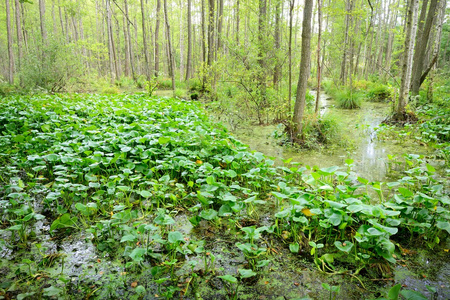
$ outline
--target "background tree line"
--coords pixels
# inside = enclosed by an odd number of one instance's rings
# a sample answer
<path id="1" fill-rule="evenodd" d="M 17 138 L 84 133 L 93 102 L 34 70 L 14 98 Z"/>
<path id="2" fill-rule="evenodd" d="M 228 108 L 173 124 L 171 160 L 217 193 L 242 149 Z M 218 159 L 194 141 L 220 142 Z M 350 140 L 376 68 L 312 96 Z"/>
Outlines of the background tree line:
<path id="1" fill-rule="evenodd" d="M 309 87 L 320 85 L 320 77 L 330 78 L 334 85 L 347 87 L 352 90 L 359 80 L 389 82 L 398 88 L 401 107 L 410 88 L 417 95 L 422 82 L 439 68 L 444 71 L 450 60 L 448 12 L 446 0 L 319 0 L 315 1 L 287 0 L 105 0 L 4 0 L 1 7 L 4 12 L 0 17 L 0 71 L 5 81 L 26 88 L 40 88 L 53 91 L 68 89 L 88 90 L 100 79 L 118 85 L 130 80 L 142 87 L 154 81 L 172 88 L 181 87 L 208 93 L 213 98 L 221 93 L 232 97 L 239 93 L 244 103 L 255 112 L 259 123 L 267 122 L 268 111 L 276 109 L 271 116 L 291 111 L 292 100 L 300 70 L 302 31 L 306 6 L 311 5 L 311 32 L 309 50 L 310 57 L 303 67 L 308 66 Z"/>

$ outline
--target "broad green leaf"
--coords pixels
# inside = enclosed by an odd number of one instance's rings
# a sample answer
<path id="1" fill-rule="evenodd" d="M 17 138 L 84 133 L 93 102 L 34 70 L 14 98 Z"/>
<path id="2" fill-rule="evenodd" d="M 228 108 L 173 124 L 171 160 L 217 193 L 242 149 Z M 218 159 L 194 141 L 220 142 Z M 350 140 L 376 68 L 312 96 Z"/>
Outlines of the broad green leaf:
<path id="1" fill-rule="evenodd" d="M 237 283 L 237 278 L 230 275 L 225 275 L 221 276 L 217 276 L 220 278 L 228 282 L 233 283 Z"/>
<path id="2" fill-rule="evenodd" d="M 208 220 L 212 220 L 217 217 L 218 213 L 216 210 L 212 209 L 209 209 L 201 211 L 200 216 L 202 218 Z"/>
<path id="3" fill-rule="evenodd" d="M 334 245 L 341 251 L 348 253 L 350 252 L 354 244 L 352 242 L 348 241 L 343 242 L 343 243 L 339 241 L 335 241 Z"/>
<path id="4" fill-rule="evenodd" d="M 168 241 L 173 244 L 174 243 L 181 241 L 181 242 L 184 241 L 184 238 L 182 233 L 178 231 L 170 232 L 169 231 L 168 237 Z"/>
<path id="5" fill-rule="evenodd" d="M 240 273 L 241 278 L 247 278 L 252 277 L 256 275 L 257 275 L 257 273 L 250 269 L 238 269 L 239 275 Z"/>

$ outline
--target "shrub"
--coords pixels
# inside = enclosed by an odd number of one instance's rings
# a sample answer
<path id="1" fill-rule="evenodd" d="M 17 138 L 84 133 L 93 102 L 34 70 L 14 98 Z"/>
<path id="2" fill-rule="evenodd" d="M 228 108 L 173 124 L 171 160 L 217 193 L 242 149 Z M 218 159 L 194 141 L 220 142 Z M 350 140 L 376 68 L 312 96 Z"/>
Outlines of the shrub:
<path id="1" fill-rule="evenodd" d="M 369 89 L 367 93 L 367 97 L 370 101 L 381 102 L 390 100 L 392 97 L 391 93 L 391 89 L 387 86 L 379 84 L 376 84 L 376 85 Z"/>
<path id="2" fill-rule="evenodd" d="M 78 51 L 74 43 L 63 45 L 56 37 L 49 37 L 45 43 L 41 42 L 35 47 L 30 47 L 29 50 L 23 60 L 19 74 L 22 86 L 31 89 L 38 88 L 53 92 L 59 92 L 64 90 L 69 79 L 77 77 L 82 74 L 82 69 L 80 59 L 76 56 Z"/>
<path id="3" fill-rule="evenodd" d="M 358 92 L 348 89 L 344 89 L 337 91 L 334 97 L 337 102 L 337 106 L 341 108 L 348 109 L 354 109 L 359 108 L 361 107 L 362 99 L 362 94 Z"/>
<path id="4" fill-rule="evenodd" d="M 316 118 L 314 114 L 307 114 L 304 120 L 304 124 L 302 132 L 303 136 L 303 145 L 307 148 L 316 149 L 322 146 L 327 145 L 342 145 L 346 143 L 341 133 L 342 131 L 338 121 L 334 116 L 330 115 L 326 115 L 318 119 Z"/>

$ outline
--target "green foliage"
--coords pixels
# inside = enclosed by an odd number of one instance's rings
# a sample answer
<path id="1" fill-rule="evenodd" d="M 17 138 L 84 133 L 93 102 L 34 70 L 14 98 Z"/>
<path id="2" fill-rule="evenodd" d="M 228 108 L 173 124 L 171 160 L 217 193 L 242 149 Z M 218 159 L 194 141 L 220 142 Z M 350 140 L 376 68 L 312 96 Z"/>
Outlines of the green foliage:
<path id="1" fill-rule="evenodd" d="M 334 273 L 339 268 L 353 269 L 352 276 L 378 262 L 393 263 L 398 248 L 408 241 L 434 248 L 450 235 L 449 199 L 444 186 L 445 180 L 436 176 L 436 170 L 419 156 L 411 154 L 405 157 L 403 168 L 406 175 L 394 182 L 370 182 L 351 171 L 352 160 L 346 160 L 347 167 L 311 168 L 285 162 L 285 166 L 277 167 L 261 153 L 251 151 L 208 118 L 196 102 L 164 98 L 152 98 L 147 95 L 74 95 L 7 97 L 0 104 L 0 185 L 2 212 L 2 243 L 17 249 L 25 249 L 35 242 L 40 243 L 45 235 L 33 232 L 39 221 L 50 224 L 49 233 L 56 238 L 79 234 L 85 236 L 104 260 L 118 259 L 123 272 L 111 274 L 111 279 L 101 279 L 128 286 L 140 273 L 158 287 L 158 293 L 172 299 L 181 288 L 177 285 L 185 281 L 185 288 L 195 289 L 195 278 L 219 276 L 225 283 L 230 297 L 237 298 L 239 284 L 257 279 L 272 261 L 274 238 L 280 241 L 293 253 L 312 253 L 314 265 L 323 272 Z M 50 269 L 38 270 L 40 265 L 25 257 L 20 271 L 12 270 L 11 274 L 17 282 L 16 291 L 51 295 L 60 293 L 63 285 Z M 218 267 L 225 262 L 206 239 L 185 229 L 187 221 L 199 231 L 214 231 L 214 242 L 225 236 L 233 239 L 228 249 L 245 261 L 245 269 L 234 269 L 231 276 Z M 323 118 L 317 121 L 321 131 L 333 134 L 337 120 Z M 50 275 L 42 280 L 56 288 L 42 291 L 42 282 L 27 280 L 45 272 Z M 260 208 L 268 212 L 269 218 L 264 226 L 257 221 Z M 104 299 L 111 285 L 98 287 Z M 63 265 L 57 273 L 66 276 Z M 137 295 L 137 291 L 131 290 L 125 295 Z M 87 268 L 86 272 L 98 272 L 93 268 Z M 14 255 L 25 254 L 17 250 Z M 87 295 L 92 291 L 80 291 Z"/>
<path id="2" fill-rule="evenodd" d="M 343 136 L 341 126 L 336 118 L 332 114 L 328 114 L 322 117 L 318 118 L 313 114 L 307 114 L 304 118 L 303 133 L 303 143 L 306 148 L 314 149 L 318 149 L 323 146 L 338 145 L 345 145 L 346 141 Z"/>
<path id="3" fill-rule="evenodd" d="M 45 42 L 39 42 L 37 46 L 29 49 L 24 57 L 19 74 L 21 85 L 26 89 L 42 89 L 51 92 L 58 92 L 63 91 L 66 87 L 70 78 L 75 78 L 81 74 L 82 68 L 80 61 L 77 57 L 77 53 L 79 50 L 75 44 L 68 44 L 64 45 L 60 43 L 59 39 L 52 37 Z"/>
<path id="4" fill-rule="evenodd" d="M 362 100 L 363 96 L 360 92 L 354 91 L 350 90 L 352 89 L 343 88 L 343 89 L 336 91 L 333 98 L 337 101 L 337 106 L 341 108 L 348 109 L 356 109 L 361 107 Z"/>
<path id="5" fill-rule="evenodd" d="M 381 102 L 387 101 L 391 100 L 392 97 L 391 90 L 388 86 L 380 84 L 374 84 L 367 92 L 367 97 L 370 101 Z"/>

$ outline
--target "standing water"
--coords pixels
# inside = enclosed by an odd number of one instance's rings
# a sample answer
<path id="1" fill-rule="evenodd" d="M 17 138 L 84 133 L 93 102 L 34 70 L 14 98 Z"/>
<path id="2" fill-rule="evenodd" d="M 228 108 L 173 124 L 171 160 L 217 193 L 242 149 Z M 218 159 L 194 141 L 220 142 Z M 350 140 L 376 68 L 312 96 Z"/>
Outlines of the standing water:
<path id="1" fill-rule="evenodd" d="M 259 126 L 251 126 L 244 128 L 238 128 L 234 133 L 241 141 L 249 145 L 252 150 L 260 151 L 281 164 L 283 160 L 292 158 L 292 162 L 299 162 L 305 165 L 314 166 L 321 168 L 332 166 L 343 166 L 348 158 L 354 159 L 354 171 L 360 176 L 372 181 L 382 181 L 386 179 L 388 155 L 395 155 L 399 157 L 406 153 L 427 155 L 431 151 L 425 147 L 403 141 L 383 141 L 378 139 L 376 129 L 391 111 L 388 103 L 363 102 L 361 109 L 348 110 L 336 108 L 335 103 L 327 94 L 321 92 L 319 102 L 321 116 L 335 119 L 340 126 L 343 134 L 348 141 L 349 146 L 334 146 L 324 149 L 302 150 L 281 146 L 279 140 L 274 136 L 281 134 L 283 130 L 282 126 L 272 125 L 263 127 Z"/>

